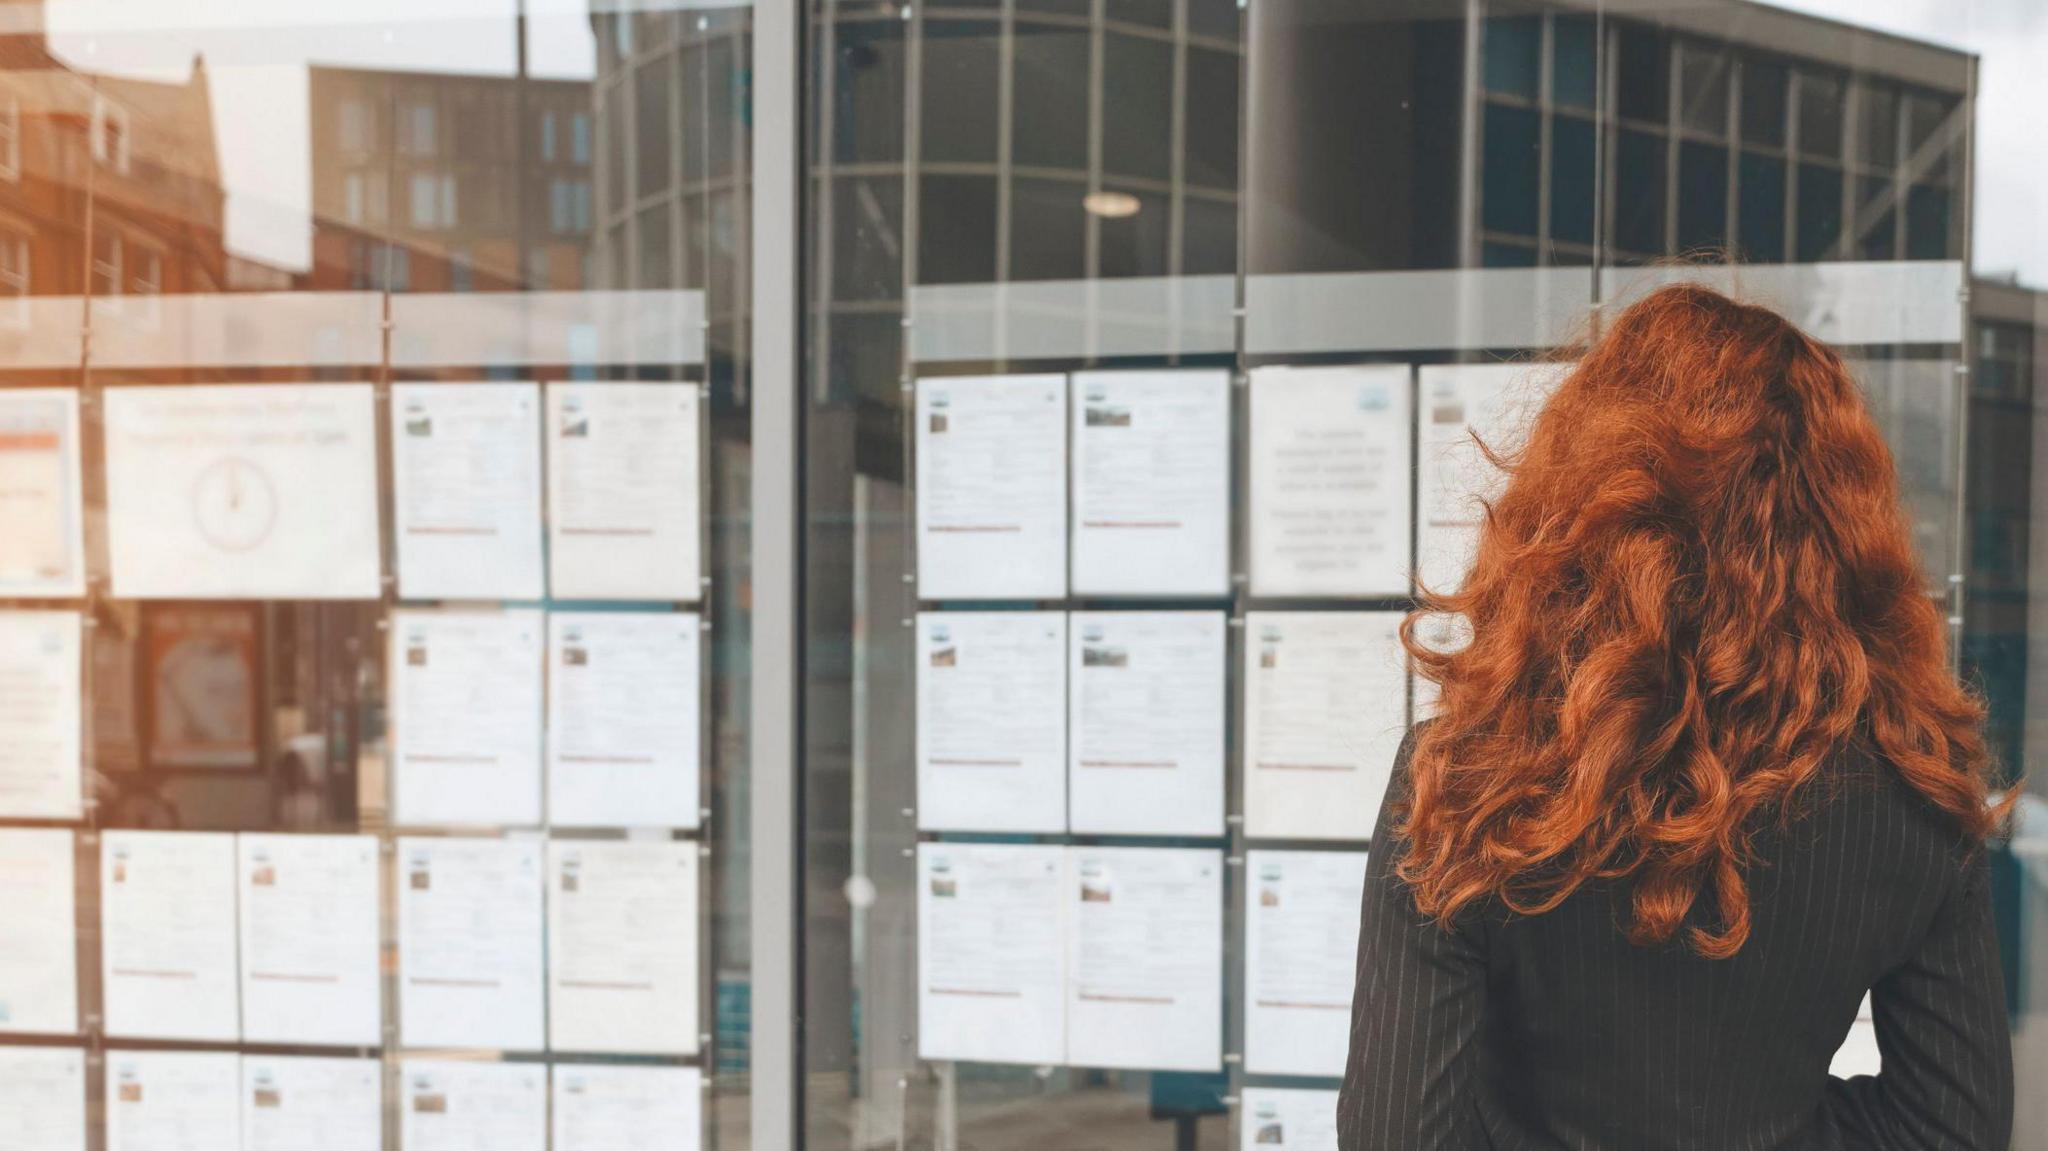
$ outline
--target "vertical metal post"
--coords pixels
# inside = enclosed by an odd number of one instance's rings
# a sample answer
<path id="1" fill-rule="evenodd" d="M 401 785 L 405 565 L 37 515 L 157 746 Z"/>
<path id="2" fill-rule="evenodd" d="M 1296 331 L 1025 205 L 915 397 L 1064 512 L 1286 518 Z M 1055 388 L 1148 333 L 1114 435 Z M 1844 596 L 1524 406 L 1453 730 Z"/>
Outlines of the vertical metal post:
<path id="1" fill-rule="evenodd" d="M 528 122 L 529 34 L 526 0 L 517 0 L 514 23 L 516 68 L 514 90 L 514 151 L 513 155 L 514 259 L 508 282 L 528 290 L 543 290 L 551 285 L 528 281 L 528 203 L 529 170 L 527 161 L 530 126 Z M 543 157 L 544 161 L 552 163 L 552 157 Z M 476 258 L 472 251 L 470 258 L 473 264 Z"/>
<path id="2" fill-rule="evenodd" d="M 1463 26 L 1463 59 L 1464 79 L 1461 98 L 1459 164 L 1459 265 L 1468 268 L 1479 266 L 1478 218 L 1480 209 L 1479 194 L 1479 121 L 1482 108 L 1479 94 L 1483 22 L 1482 0 L 1466 0 Z"/>
<path id="3" fill-rule="evenodd" d="M 1956 211 L 1960 217 L 1960 283 L 1956 305 L 1960 312 L 1959 343 L 1953 372 L 1956 394 L 1953 404 L 1955 446 L 1953 524 L 1947 594 L 1951 668 L 1960 673 L 1964 638 L 1969 554 L 1969 434 L 1973 377 L 1972 357 L 1975 344 L 1971 276 L 1974 258 L 1972 200 L 1974 194 L 1975 132 L 1980 62 L 1974 55 L 1968 59 L 1966 88 L 1963 101 L 1964 129 L 1960 143 L 1961 153 L 1954 177 Z M 1904 216 L 1903 203 L 1898 214 Z"/>
<path id="4" fill-rule="evenodd" d="M 754 6 L 752 234 L 752 552 L 752 848 L 751 1128 L 754 1151 L 792 1151 L 798 1144 L 801 1116 L 799 963 L 802 914 L 798 862 L 802 783 L 798 753 L 801 721 L 802 407 L 800 397 L 802 148 L 800 99 L 803 7 L 794 0 L 766 0 Z"/>

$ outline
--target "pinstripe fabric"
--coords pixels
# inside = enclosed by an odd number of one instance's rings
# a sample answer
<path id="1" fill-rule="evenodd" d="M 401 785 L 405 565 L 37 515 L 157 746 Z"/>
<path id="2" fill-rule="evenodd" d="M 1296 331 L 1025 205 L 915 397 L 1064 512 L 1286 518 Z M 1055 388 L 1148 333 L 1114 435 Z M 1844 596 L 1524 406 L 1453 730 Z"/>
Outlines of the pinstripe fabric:
<path id="1" fill-rule="evenodd" d="M 1338 1103 L 1343 1151 L 1469 1149 L 1602 1151 L 1840 1149 L 2005 1151 L 2011 1134 L 2012 1066 L 1985 864 L 1882 764 L 1838 763 L 1797 820 L 1759 832 L 1760 865 L 1749 872 L 1755 930 L 1737 957 L 1710 962 L 1676 945 L 1641 949 L 1625 940 L 1626 894 L 1616 886 L 1583 888 L 1549 915 L 1513 918 L 1497 908 L 1471 913 L 1448 932 L 1421 918 L 1391 867 L 1400 854 L 1387 811 L 1406 785 L 1407 745 L 1403 746 L 1369 856 L 1348 1069 Z M 1845 1081 L 1828 1077 L 1830 1057 L 1850 1028 L 1866 988 L 1871 990 L 1884 1073 Z"/>

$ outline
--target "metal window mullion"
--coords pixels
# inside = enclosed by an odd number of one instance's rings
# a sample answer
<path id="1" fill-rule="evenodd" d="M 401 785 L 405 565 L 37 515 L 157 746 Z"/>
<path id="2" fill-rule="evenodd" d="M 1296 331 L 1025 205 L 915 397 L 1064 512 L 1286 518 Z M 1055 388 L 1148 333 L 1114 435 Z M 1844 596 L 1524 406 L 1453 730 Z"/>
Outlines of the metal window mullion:
<path id="1" fill-rule="evenodd" d="M 1894 115 L 1894 131 L 1891 185 L 1894 208 L 1891 247 L 1892 258 L 1902 260 L 1906 258 L 1906 227 L 1911 154 L 1909 147 L 1909 93 L 1902 90 L 1897 94 Z"/>
<path id="2" fill-rule="evenodd" d="M 1662 256 L 1676 252 L 1678 241 L 1679 187 L 1679 157 L 1682 140 L 1683 94 L 1682 82 L 1684 54 L 1677 38 L 1668 38 L 1664 50 L 1667 62 L 1667 108 L 1663 126 L 1665 139 L 1664 148 L 1665 184 L 1663 190 L 1664 207 L 1663 220 L 1664 231 Z"/>
<path id="3" fill-rule="evenodd" d="M 689 285 L 685 263 L 687 245 L 686 220 L 683 212 L 684 152 L 689 142 L 685 132 L 687 102 L 682 98 L 685 79 L 682 69 L 684 34 L 680 27 L 673 27 L 671 45 L 659 55 L 660 64 L 668 73 L 665 87 L 669 95 L 669 180 L 664 193 L 669 218 L 668 287 L 680 290 Z M 709 394 L 709 374 L 707 369 L 705 380 L 706 398 Z M 710 310 L 707 298 L 704 319 L 708 323 Z M 710 357 L 707 342 L 704 359 L 707 365 Z"/>
<path id="4" fill-rule="evenodd" d="M 1541 21 L 1536 112 L 1538 122 L 1539 156 L 1536 235 L 1538 267 L 1551 264 L 1551 226 L 1552 180 L 1555 165 L 1553 127 L 1554 117 L 1548 113 L 1554 106 L 1554 90 L 1555 14 L 1548 14 Z"/>
<path id="5" fill-rule="evenodd" d="M 637 289 L 645 285 L 640 248 L 640 196 L 638 191 L 639 145 L 641 126 L 638 121 L 638 96 L 639 73 L 647 62 L 622 58 L 621 78 L 615 90 L 625 124 L 620 161 L 622 186 L 620 192 L 622 218 L 620 226 L 623 282 L 614 283 L 614 287 Z M 631 20 L 630 14 L 621 11 L 619 20 Z"/>
<path id="6" fill-rule="evenodd" d="M 1609 121 L 1615 117 L 1613 77 L 1615 53 L 1611 49 L 1603 8 L 1597 8 L 1594 15 L 1595 77 L 1596 87 L 1592 112 L 1595 169 L 1593 187 L 1595 196 L 1589 293 L 1596 331 L 1601 318 L 1598 309 L 1604 295 L 1601 285 L 1606 265 L 1611 256 L 1611 228 L 1613 164 L 1614 149 L 1609 132 Z"/>
<path id="7" fill-rule="evenodd" d="M 1785 235 L 1783 258 L 1786 263 L 1796 262 L 1799 250 L 1798 221 L 1797 209 L 1801 165 L 1800 110 L 1803 88 L 1803 73 L 1797 68 L 1789 68 L 1787 76 L 1785 154 L 1787 170 L 1783 204 Z"/>
<path id="8" fill-rule="evenodd" d="M 1016 109 L 1015 86 L 1015 0 L 1003 0 L 998 28 L 998 110 L 996 152 L 996 235 L 994 239 L 994 278 L 998 283 L 1011 280 L 1012 245 L 1014 121 Z"/>
<path id="9" fill-rule="evenodd" d="M 1948 580 L 1951 670 L 1961 672 L 1962 624 L 1966 611 L 1969 534 L 1968 500 L 1970 404 L 1971 294 L 1968 275 L 1973 263 L 1973 239 L 1970 225 L 1974 170 L 1975 121 L 1980 61 L 1972 56 L 1969 61 L 1962 107 L 1964 129 L 1952 181 L 1961 221 L 1961 252 L 1962 286 L 1956 305 L 1959 310 L 1961 346 L 1957 349 L 1955 413 L 1954 519 Z"/>
<path id="10" fill-rule="evenodd" d="M 804 114 L 812 117 L 817 146 L 801 155 L 798 176 L 812 188 L 808 253 L 814 274 L 807 304 L 811 314 L 807 331 L 810 363 L 821 367 L 828 364 L 830 321 L 836 277 L 837 184 L 839 179 L 835 141 L 837 129 L 838 34 L 841 18 L 838 0 L 827 0 L 814 27 L 817 76 L 809 99 L 799 102 Z M 906 249 L 912 237 L 902 238 Z"/>
<path id="11" fill-rule="evenodd" d="M 909 362 L 916 318 L 912 310 L 911 293 L 921 274 L 922 190 L 921 176 L 927 169 L 922 160 L 922 108 L 924 16 L 921 8 L 912 8 L 905 39 L 904 126 L 901 167 L 902 195 L 902 240 L 901 249 L 903 322 L 905 363 Z"/>
<path id="12" fill-rule="evenodd" d="M 1741 103 L 1741 82 L 1743 78 L 1743 60 L 1731 51 L 1724 56 L 1727 81 L 1723 146 L 1728 158 L 1725 186 L 1723 241 L 1725 250 L 1733 262 L 1741 256 L 1740 173 L 1742 164 Z"/>
<path id="13" fill-rule="evenodd" d="M 794 1151 L 802 1127 L 800 989 L 803 904 L 798 863 L 803 789 L 798 756 L 801 728 L 802 409 L 798 351 L 803 322 L 801 284 L 802 160 L 801 79 L 804 8 L 794 4 L 764 4 L 753 8 L 753 160 L 750 300 L 752 317 L 752 504 L 751 721 L 752 738 L 750 835 L 752 962 L 750 1050 L 750 1146 L 761 1151 Z"/>
<path id="14" fill-rule="evenodd" d="M 1187 138 L 1186 110 L 1188 91 L 1188 0 L 1176 0 L 1173 11 L 1170 129 L 1168 246 L 1166 265 L 1167 274 L 1172 277 L 1181 276 L 1183 267 L 1186 191 L 1185 185 Z"/>
<path id="15" fill-rule="evenodd" d="M 1479 183 L 1480 175 L 1481 63 L 1483 23 L 1482 0 L 1465 0 L 1463 57 L 1465 81 L 1462 87 L 1461 127 L 1461 166 L 1459 182 L 1459 254 L 1461 267 L 1477 267 L 1480 263 L 1478 234 L 1482 209 Z"/>
<path id="16" fill-rule="evenodd" d="M 1248 5 L 1238 5 L 1236 132 L 1235 263 L 1233 278 L 1233 418 L 1233 491 L 1248 491 L 1251 422 L 1247 347 L 1251 217 L 1249 187 L 1251 177 L 1252 13 Z M 1243 1103 L 1246 1075 L 1242 1057 L 1248 1009 L 1240 996 L 1225 995 L 1224 1050 L 1241 1056 L 1224 1063 L 1234 1145 L 1241 1145 L 1247 1119 Z M 1226 860 L 1224 871 L 1225 987 L 1244 987 L 1244 876 L 1241 868 L 1234 878 Z M 1233 516 L 1233 541 L 1245 581 L 1233 585 L 1235 615 L 1242 616 L 1249 592 L 1249 516 Z M 1229 824 L 1231 855 L 1242 859 L 1244 851 L 1242 818 Z M 1242 816 L 1242 765 L 1238 765 L 1236 785 L 1225 793 L 1226 812 L 1235 804 Z M 1231 703 L 1230 722 L 1235 727 L 1242 715 L 1242 676 L 1226 675 L 1240 685 Z M 1226 758 L 1225 779 L 1231 780 L 1231 760 Z"/>
<path id="17" fill-rule="evenodd" d="M 754 204 L 749 195 L 751 150 L 746 131 L 737 124 L 729 136 L 730 160 L 726 182 L 731 196 L 735 230 L 739 236 L 751 236 L 755 219 Z M 748 380 L 751 367 L 751 350 L 740 334 L 746 331 L 744 313 L 736 301 L 752 297 L 752 263 L 747 260 L 735 260 L 734 306 L 728 318 L 732 332 L 729 346 L 734 347 L 732 373 L 736 381 Z M 730 41 L 734 76 L 726 82 L 735 86 L 752 39 L 747 24 L 734 20 L 724 33 Z M 705 356 L 707 392 L 711 378 L 711 320 L 707 293 L 707 313 L 704 323 L 706 338 Z M 798 140 L 802 140 L 802 82 L 799 77 L 797 91 Z M 793 356 L 801 345 L 794 342 L 802 330 L 801 325 L 790 336 Z M 794 169 L 801 189 L 803 173 L 800 153 Z M 707 257 L 706 287 L 711 286 Z M 799 192 L 798 205 L 809 202 Z M 802 57 L 795 66 L 801 78 Z M 794 304 L 800 309 L 803 300 L 799 295 Z M 734 92 L 735 108 L 740 107 L 738 94 Z M 799 262 L 803 256 L 800 242 L 797 247 Z M 735 110 L 730 115 L 737 117 L 744 114 Z"/>
<path id="18" fill-rule="evenodd" d="M 1091 195 L 1102 190 L 1103 172 L 1104 58 L 1106 51 L 1104 24 L 1106 17 L 1106 0 L 1091 0 L 1088 90 L 1087 191 Z M 1084 214 L 1084 278 L 1091 280 L 1100 277 L 1101 217 L 1092 211 Z"/>
<path id="19" fill-rule="evenodd" d="M 1843 176 L 1839 210 L 1841 223 L 1833 255 L 1845 260 L 1854 258 L 1860 238 L 1857 226 L 1857 188 L 1860 170 L 1857 160 L 1857 138 L 1861 125 L 1861 80 L 1853 76 L 1844 78 L 1842 89 L 1842 131 L 1835 156 Z"/>

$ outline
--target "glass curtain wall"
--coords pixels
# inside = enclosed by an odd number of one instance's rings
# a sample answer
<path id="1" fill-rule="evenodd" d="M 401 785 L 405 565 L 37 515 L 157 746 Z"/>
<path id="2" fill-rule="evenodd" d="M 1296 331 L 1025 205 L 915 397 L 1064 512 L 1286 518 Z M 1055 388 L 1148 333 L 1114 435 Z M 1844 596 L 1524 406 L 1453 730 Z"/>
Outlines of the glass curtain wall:
<path id="1" fill-rule="evenodd" d="M 750 467 L 748 6 L 536 0 L 268 4 L 11 0 L 0 4 L 0 879 L 0 1126 L 25 1149 L 747 1146 Z"/>
<path id="2" fill-rule="evenodd" d="M 1960 669 L 1983 687 L 2007 778 L 2034 762 L 2030 519 L 2041 261 L 1996 284 L 1972 220 L 1980 168 L 2012 180 L 2026 160 L 1979 158 L 1980 119 L 2013 138 L 2014 87 L 1980 89 L 1981 48 L 2014 18 L 2012 4 L 1978 0 L 1960 29 L 1865 27 L 1851 5 L 1696 3 L 1007 0 L 899 5 L 816 0 L 808 27 L 804 583 L 804 1134 L 812 1147 L 1333 1147 L 1332 1097 L 1346 1042 L 1359 878 L 1372 819 L 1399 734 L 1430 702 L 1413 688 L 1391 632 L 1419 579 L 1454 582 L 1474 529 L 1469 494 L 1486 476 L 1456 448 L 1467 427 L 1509 434 L 1575 344 L 1636 295 L 1672 279 L 1698 279 L 1784 311 L 1853 361 L 1899 466 L 1930 595 L 1949 609 Z M 2037 827 L 1998 851 L 2022 1083 L 2042 1070 L 2043 856 Z M 1874 1034 L 1860 1020 L 1836 1061 L 1844 1074 L 1875 1066 Z M 2040 244 L 2008 208 L 2001 237 L 2026 259 Z M 2048 1146 L 2039 1108 L 2023 1113 L 2016 1147 Z"/>
<path id="3" fill-rule="evenodd" d="M 429 1147 L 747 1146 L 757 1002 L 798 1003 L 798 1135 L 810 1148 L 1329 1147 L 1363 853 L 1395 742 L 1426 708 L 1391 639 L 1416 582 L 1456 580 L 1485 472 L 1457 447 L 1467 427 L 1511 432 L 1573 344 L 1646 287 L 1695 277 L 1784 310 L 1853 360 L 1894 448 L 1926 574 L 2032 821 L 1994 855 L 2020 1083 L 2048 1074 L 2048 771 L 2031 638 L 2048 634 L 2048 533 L 2034 533 L 2048 250 L 2032 200 L 2047 32 L 2024 0 L 1970 0 L 1929 21 L 1844 0 L 1467 0 L 809 0 L 801 65 L 755 64 L 753 7 L 688 0 L 387 0 L 280 6 L 230 0 L 0 0 L 0 886 L 0 1115 L 35 1148 L 125 1151 L 179 1130 L 202 1147 Z M 800 795 L 798 903 L 758 900 L 751 884 L 755 93 L 801 92 L 803 230 L 801 333 Z M 755 986 L 755 907 L 796 920 L 799 986 Z M 2016 1148 L 2048 1148 L 2048 1102 L 2022 1091 Z M 1859 1022 L 1837 1066 L 1874 1066 L 1871 1028 Z"/>

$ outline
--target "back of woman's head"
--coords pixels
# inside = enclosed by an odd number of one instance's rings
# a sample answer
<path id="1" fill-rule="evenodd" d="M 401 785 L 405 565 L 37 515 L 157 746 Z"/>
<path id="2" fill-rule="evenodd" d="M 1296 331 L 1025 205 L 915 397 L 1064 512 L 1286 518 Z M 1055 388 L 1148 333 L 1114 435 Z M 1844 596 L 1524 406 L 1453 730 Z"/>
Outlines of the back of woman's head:
<path id="1" fill-rule="evenodd" d="M 1409 845 L 1399 868 L 1424 912 L 1444 919 L 1490 898 L 1521 914 L 1547 911 L 1590 880 L 1624 880 L 1633 896 L 1632 939 L 1649 944 L 1679 935 L 1708 957 L 1734 955 L 1751 930 L 1744 867 L 1760 820 L 1793 812 L 1793 801 L 1853 747 L 1884 763 L 1971 839 L 1991 831 L 1979 705 L 1949 673 L 1942 619 L 1920 578 L 1887 447 L 1841 359 L 1779 316 L 1699 287 L 1661 289 L 1622 312 L 1562 380 L 1505 466 L 1510 479 L 1487 511 L 1473 568 L 1455 593 L 1427 594 L 1403 634 L 1422 675 L 1439 685 L 1438 717 L 1417 735 L 1402 828 Z M 1452 653 L 1417 640 L 1416 623 L 1434 612 L 1464 616 L 1472 640 Z"/>

